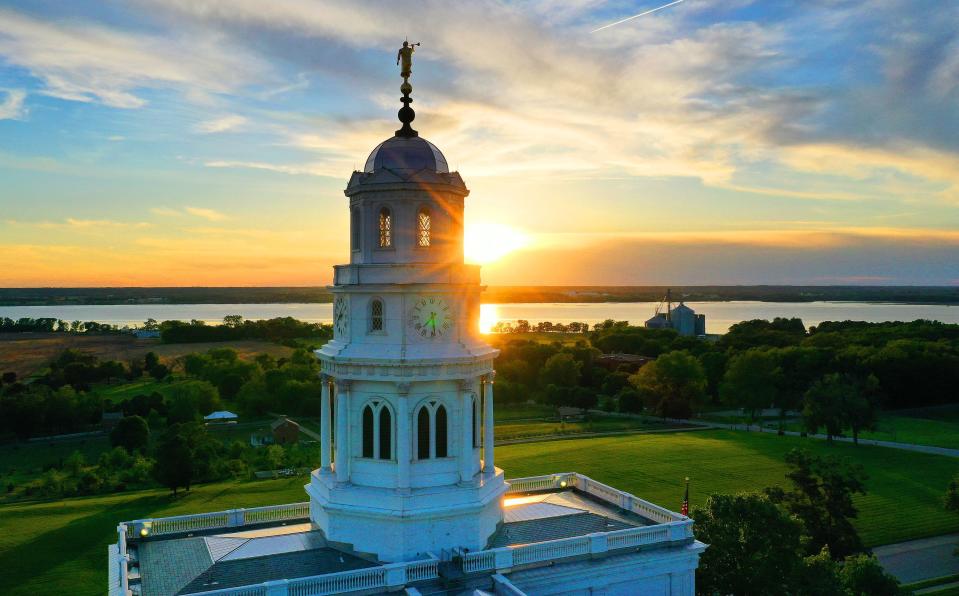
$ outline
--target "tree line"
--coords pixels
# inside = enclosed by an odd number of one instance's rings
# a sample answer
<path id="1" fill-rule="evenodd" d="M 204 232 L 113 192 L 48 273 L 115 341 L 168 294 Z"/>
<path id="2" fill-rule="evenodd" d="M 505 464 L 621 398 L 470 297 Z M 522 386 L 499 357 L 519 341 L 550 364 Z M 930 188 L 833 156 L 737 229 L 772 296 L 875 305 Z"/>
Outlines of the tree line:
<path id="1" fill-rule="evenodd" d="M 529 401 L 682 418 L 694 416 L 708 406 L 741 407 L 750 421 L 756 421 L 763 409 L 773 408 L 783 417 L 792 412 L 800 413 L 807 432 L 822 431 L 829 437 L 849 432 L 855 440 L 861 432 L 875 428 L 880 409 L 930 406 L 956 402 L 955 386 L 959 385 L 959 326 L 921 320 L 903 323 L 828 322 L 807 329 L 799 318 L 745 321 L 732 326 L 727 334 L 715 341 L 684 337 L 669 329 L 648 329 L 610 320 L 597 325 L 572 347 L 517 338 L 504 341 L 497 363 L 498 398 L 507 402 Z M 602 361 L 607 354 L 630 354 L 650 359 L 641 369 L 626 363 L 611 371 Z"/>

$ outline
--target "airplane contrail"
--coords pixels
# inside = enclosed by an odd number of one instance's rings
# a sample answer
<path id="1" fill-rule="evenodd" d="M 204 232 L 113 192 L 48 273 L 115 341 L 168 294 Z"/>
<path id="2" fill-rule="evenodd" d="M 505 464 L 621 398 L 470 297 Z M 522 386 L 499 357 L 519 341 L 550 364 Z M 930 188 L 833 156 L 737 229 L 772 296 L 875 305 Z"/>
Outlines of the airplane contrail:
<path id="1" fill-rule="evenodd" d="M 603 26 L 591 31 L 591 34 L 620 24 L 634 19 L 666 8 L 683 2 L 685 0 L 676 0 L 669 3 L 623 19 Z"/>

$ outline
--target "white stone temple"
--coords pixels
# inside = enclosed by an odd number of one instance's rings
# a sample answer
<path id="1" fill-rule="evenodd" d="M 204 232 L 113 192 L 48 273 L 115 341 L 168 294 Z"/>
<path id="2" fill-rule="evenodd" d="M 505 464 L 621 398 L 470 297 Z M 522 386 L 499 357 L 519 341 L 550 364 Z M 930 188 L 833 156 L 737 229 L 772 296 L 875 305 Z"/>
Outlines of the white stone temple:
<path id="1" fill-rule="evenodd" d="M 126 522 L 118 526 L 118 543 L 110 547 L 109 584 L 110 594 L 193 594 L 251 596 L 400 593 L 457 595 L 622 594 L 694 595 L 694 573 L 705 545 L 693 539 L 691 519 L 571 471 L 509 481 L 494 461 L 494 349 L 484 342 L 479 330 L 480 267 L 463 263 L 464 200 L 470 194 L 458 172 L 450 172 L 444 155 L 409 126 L 413 119 L 408 79 L 404 81 L 403 127 L 372 151 L 362 171 L 353 172 L 344 194 L 349 198 L 351 247 L 349 263 L 334 267 L 334 339 L 317 351 L 322 373 L 320 466 L 305 487 L 309 502 Z"/>

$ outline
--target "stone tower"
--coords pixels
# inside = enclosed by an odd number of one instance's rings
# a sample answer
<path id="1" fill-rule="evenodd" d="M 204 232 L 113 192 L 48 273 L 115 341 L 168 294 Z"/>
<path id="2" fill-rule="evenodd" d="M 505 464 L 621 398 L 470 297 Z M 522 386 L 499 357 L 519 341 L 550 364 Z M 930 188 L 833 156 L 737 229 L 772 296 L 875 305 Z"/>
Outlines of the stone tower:
<path id="1" fill-rule="evenodd" d="M 458 547 L 482 550 L 503 519 L 502 496 L 507 489 L 502 471 L 493 466 L 493 360 L 498 352 L 483 342 L 479 332 L 480 267 L 463 264 L 464 198 L 470 194 L 458 172 L 450 172 L 442 152 L 412 129 L 411 86 L 404 80 L 400 131 L 373 149 L 362 171 L 353 172 L 344 194 L 349 197 L 351 251 L 349 264 L 334 266 L 334 339 L 316 352 L 324 378 L 321 419 L 321 465 L 307 486 L 312 520 L 331 542 L 347 544 L 357 551 L 374 554 L 382 561 L 405 561 L 429 551 L 438 553 Z"/>

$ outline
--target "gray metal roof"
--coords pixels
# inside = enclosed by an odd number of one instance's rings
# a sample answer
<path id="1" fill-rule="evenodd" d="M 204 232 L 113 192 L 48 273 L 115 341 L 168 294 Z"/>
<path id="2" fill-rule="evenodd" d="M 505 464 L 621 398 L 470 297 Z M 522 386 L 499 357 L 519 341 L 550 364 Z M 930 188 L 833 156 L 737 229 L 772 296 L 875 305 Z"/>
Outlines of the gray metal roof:
<path id="1" fill-rule="evenodd" d="M 397 171 L 411 171 L 428 170 L 440 173 L 450 173 L 446 159 L 437 147 L 428 141 L 420 137 L 405 137 L 395 136 L 376 146 L 367 159 L 364 169 L 364 173 L 373 173 L 382 169 Z"/>
<path id="2" fill-rule="evenodd" d="M 373 567 L 377 564 L 329 547 L 319 531 L 290 532 L 284 526 L 251 532 L 236 532 L 193 537 L 147 540 L 138 545 L 143 596 L 168 596 L 174 594 L 186 594 L 259 583 L 280 579 L 289 579 Z"/>

